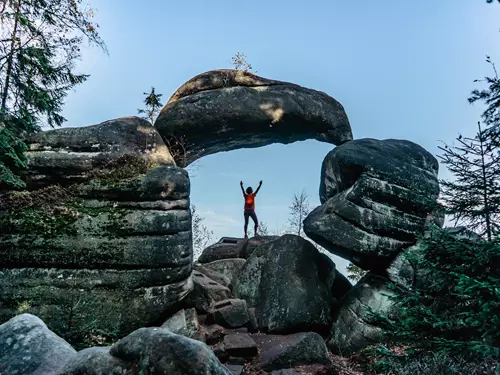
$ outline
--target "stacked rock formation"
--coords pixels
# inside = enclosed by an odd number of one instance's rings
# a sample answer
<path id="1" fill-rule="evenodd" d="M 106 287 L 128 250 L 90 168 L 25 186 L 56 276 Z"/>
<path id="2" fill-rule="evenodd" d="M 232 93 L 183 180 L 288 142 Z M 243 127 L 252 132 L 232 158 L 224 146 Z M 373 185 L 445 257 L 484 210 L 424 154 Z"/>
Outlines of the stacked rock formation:
<path id="1" fill-rule="evenodd" d="M 369 310 L 389 317 L 397 315 L 390 298 L 392 292 L 387 285 L 390 275 L 407 274 L 409 268 L 402 260 L 402 254 L 417 242 L 418 237 L 424 233 L 430 223 L 443 226 L 443 217 L 436 213 L 436 202 L 439 192 L 437 160 L 427 151 L 413 142 L 393 139 L 385 140 L 362 139 L 348 142 L 336 148 L 325 157 L 322 167 L 320 190 L 320 198 L 322 205 L 311 212 L 304 222 L 304 231 L 308 236 L 331 252 L 345 258 L 368 272 L 338 303 L 328 344 L 332 352 L 351 353 L 378 342 L 381 338 L 381 332 Z M 407 278 L 401 276 L 390 279 L 404 287 L 408 287 Z"/>
<path id="2" fill-rule="evenodd" d="M 88 127 L 59 129 L 38 134 L 31 139 L 29 153 L 30 173 L 26 178 L 30 191 L 3 196 L 0 220 L 0 322 L 19 312 L 35 313 L 58 333 L 71 340 L 80 341 L 93 332 L 105 332 L 112 336 L 123 334 L 161 318 L 165 310 L 184 298 L 192 288 L 191 273 L 192 264 L 191 219 L 189 204 L 190 185 L 187 172 L 177 167 L 158 133 L 147 121 L 134 117 L 119 119 Z"/>
<path id="3" fill-rule="evenodd" d="M 294 235 L 281 236 L 258 236 L 248 240 L 226 237 L 205 249 L 194 265 L 193 277 L 194 289 L 183 302 L 183 307 L 170 317 L 162 326 L 175 333 L 204 342 L 211 347 L 218 358 L 235 374 L 241 374 L 244 367 L 249 371 L 275 371 L 302 366 L 319 366 L 324 370 L 332 366 L 323 337 L 327 337 L 332 321 L 332 309 L 335 299 L 334 295 L 347 291 L 340 279 L 340 288 L 336 278 L 335 264 L 326 256 L 320 253 L 309 241 Z"/>
<path id="4" fill-rule="evenodd" d="M 400 140 L 390 140 L 361 139 L 348 142 L 336 148 L 326 156 L 322 166 L 320 189 L 320 198 L 322 205 L 311 212 L 304 222 L 304 231 L 312 239 L 330 251 L 348 260 L 362 268 L 380 273 L 384 271 L 401 250 L 415 244 L 418 236 L 423 233 L 429 220 L 440 221 L 434 217 L 435 203 L 439 194 L 438 173 L 438 162 L 430 153 L 413 142 Z"/>

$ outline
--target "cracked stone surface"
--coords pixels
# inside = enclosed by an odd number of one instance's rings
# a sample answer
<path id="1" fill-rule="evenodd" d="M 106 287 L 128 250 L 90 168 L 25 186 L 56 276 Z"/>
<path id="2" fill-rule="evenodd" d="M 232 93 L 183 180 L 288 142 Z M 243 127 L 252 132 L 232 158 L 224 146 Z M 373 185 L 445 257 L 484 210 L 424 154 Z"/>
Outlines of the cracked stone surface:
<path id="1" fill-rule="evenodd" d="M 401 250 L 415 244 L 418 236 L 424 231 L 430 221 L 443 224 L 434 212 L 439 189 L 437 177 L 438 171 L 438 162 L 432 155 L 420 146 L 410 141 L 389 139 L 389 140 L 361 139 L 346 143 L 336 148 L 325 157 L 322 167 L 320 190 L 321 205 L 311 212 L 304 222 L 304 231 L 313 240 L 331 252 L 344 258 L 364 269 L 383 272 Z"/>
<path id="2" fill-rule="evenodd" d="M 388 297 L 394 294 L 387 286 L 385 279 L 368 272 L 350 291 L 349 291 L 342 301 L 341 305 L 337 311 L 334 318 L 334 323 L 331 330 L 331 338 L 327 344 L 331 351 L 338 354 L 347 355 L 367 347 L 380 341 L 382 333 L 381 329 L 374 324 L 374 320 L 366 310 L 368 308 L 377 313 L 386 314 L 391 317 L 397 313 L 394 309 L 392 303 Z"/>

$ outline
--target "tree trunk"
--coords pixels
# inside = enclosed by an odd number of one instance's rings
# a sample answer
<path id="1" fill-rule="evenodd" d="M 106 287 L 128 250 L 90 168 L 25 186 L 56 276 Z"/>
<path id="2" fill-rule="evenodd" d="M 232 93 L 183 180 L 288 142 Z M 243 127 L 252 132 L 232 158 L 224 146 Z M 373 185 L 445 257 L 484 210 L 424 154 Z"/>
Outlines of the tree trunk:
<path id="1" fill-rule="evenodd" d="M 486 232 L 488 241 L 491 241 L 491 232 L 490 213 L 488 191 L 487 181 L 486 174 L 486 168 L 485 161 L 484 157 L 485 153 L 483 145 L 483 136 L 479 121 L 478 121 L 479 135 L 481 151 L 481 166 L 482 170 L 483 194 L 483 200 L 485 216 L 486 228 Z"/>
<path id="2" fill-rule="evenodd" d="M 12 72 L 13 61 L 14 59 L 15 45 L 19 20 L 19 15 L 21 4 L 21 0 L 19 0 L 17 4 L 13 30 L 11 37 L 11 48 L 7 63 L 7 68 L 5 82 L 4 87 L 4 91 L 2 94 L 0 113 L 5 113 L 7 101 L 9 85 L 10 83 L 10 79 Z"/>

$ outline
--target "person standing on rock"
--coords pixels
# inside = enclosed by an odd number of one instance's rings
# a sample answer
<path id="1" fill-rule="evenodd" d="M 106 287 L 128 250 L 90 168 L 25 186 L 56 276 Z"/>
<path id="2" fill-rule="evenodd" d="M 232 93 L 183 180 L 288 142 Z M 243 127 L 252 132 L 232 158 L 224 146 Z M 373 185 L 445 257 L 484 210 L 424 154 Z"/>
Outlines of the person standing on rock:
<path id="1" fill-rule="evenodd" d="M 262 181 L 260 181 L 257 189 L 254 193 L 252 187 L 247 187 L 246 192 L 243 187 L 243 183 L 244 182 L 240 181 L 240 186 L 245 200 L 244 211 L 244 215 L 245 223 L 244 225 L 245 239 L 248 239 L 247 230 L 249 219 L 251 217 L 254 223 L 254 236 L 257 236 L 258 224 L 258 220 L 257 216 L 255 212 L 255 197 L 259 191 L 262 185 Z"/>

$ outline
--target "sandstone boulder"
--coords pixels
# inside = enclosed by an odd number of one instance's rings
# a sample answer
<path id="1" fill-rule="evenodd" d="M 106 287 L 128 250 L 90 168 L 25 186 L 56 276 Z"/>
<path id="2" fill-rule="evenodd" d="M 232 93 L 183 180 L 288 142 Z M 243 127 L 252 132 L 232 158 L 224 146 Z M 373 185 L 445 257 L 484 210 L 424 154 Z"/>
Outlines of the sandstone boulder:
<path id="1" fill-rule="evenodd" d="M 332 295 L 336 300 L 340 300 L 342 298 L 351 290 L 353 286 L 351 282 L 349 281 L 347 277 L 337 270 L 335 272 L 335 279 L 332 286 Z"/>
<path id="2" fill-rule="evenodd" d="M 335 144 L 340 144 L 353 139 L 349 122 L 341 104 L 327 94 L 290 83 L 267 80 L 249 73 L 231 70 L 215 70 L 198 75 L 180 87 L 162 110 L 154 124 L 171 149 L 179 165 L 184 166 L 205 155 L 242 148 L 257 147 L 279 142 L 284 144 L 307 139 L 314 139 Z"/>
<path id="3" fill-rule="evenodd" d="M 331 364 L 326 345 L 323 339 L 319 334 L 312 332 L 302 332 L 289 335 L 254 335 L 253 338 L 257 344 L 259 351 L 259 367 L 264 370 L 269 372 L 275 370 L 292 368 L 297 366 L 315 364 L 322 365 L 327 365 Z"/>
<path id="4" fill-rule="evenodd" d="M 203 332 L 198 320 L 198 314 L 194 308 L 190 308 L 188 309 L 184 309 L 179 311 L 173 315 L 162 324 L 161 328 L 165 328 L 170 330 L 173 333 L 181 335 L 200 341 L 205 341 L 205 333 Z"/>
<path id="5" fill-rule="evenodd" d="M 0 325 L 0 374 L 11 375 L 57 375 L 63 366 L 76 355 L 76 351 L 65 341 L 47 328 L 43 321 L 37 317 L 29 314 L 21 314 Z"/>
<path id="6" fill-rule="evenodd" d="M 176 166 L 174 160 L 157 130 L 147 121 L 141 118 L 133 116 L 109 120 L 96 125 L 70 128 L 70 127 L 40 132 L 33 135 L 27 141 L 29 148 L 26 154 L 28 158 L 29 165 L 28 186 L 44 186 L 56 183 L 65 184 L 84 181 L 90 178 L 98 170 L 108 168 L 110 164 L 121 161 L 131 163 L 132 161 L 137 163 L 136 159 L 141 159 L 148 164 Z"/>
<path id="7" fill-rule="evenodd" d="M 233 282 L 233 293 L 238 298 L 246 300 L 249 307 L 254 307 L 260 330 L 278 333 L 296 332 L 302 330 L 315 330 L 321 332 L 329 328 L 331 321 L 331 307 L 332 303 L 331 288 L 335 269 L 313 245 L 303 238 L 293 235 L 285 235 L 278 239 L 258 247 L 242 268 Z"/>
<path id="8" fill-rule="evenodd" d="M 245 326 L 249 321 L 249 315 L 247 309 L 247 304 L 245 300 L 237 299 L 230 299 L 222 301 L 215 304 L 213 308 L 207 316 L 207 324 L 218 324 L 224 327 L 231 328 L 236 328 Z"/>
<path id="9" fill-rule="evenodd" d="M 231 332 L 225 336 L 223 341 L 224 349 L 229 356 L 248 358 L 256 356 L 258 354 L 257 343 L 252 339 L 248 333 L 236 332 Z"/>
<path id="10" fill-rule="evenodd" d="M 247 239 L 246 244 L 243 249 L 242 253 L 242 257 L 246 259 L 248 259 L 253 253 L 257 247 L 261 245 L 275 240 L 279 238 L 279 236 L 270 235 L 260 236 L 260 235 Z"/>
<path id="11" fill-rule="evenodd" d="M 374 318 L 369 311 L 386 315 L 390 318 L 395 317 L 397 313 L 390 298 L 394 293 L 387 285 L 388 280 L 370 273 L 368 273 L 354 286 L 340 302 L 340 306 L 334 317 L 334 321 L 331 332 L 331 337 L 327 344 L 331 351 L 343 355 L 347 355 L 363 349 L 371 345 L 381 342 L 382 338 L 382 330 L 377 326 Z"/>
<path id="12" fill-rule="evenodd" d="M 435 204 L 439 191 L 437 176 L 438 170 L 438 162 L 429 152 L 412 142 L 392 139 L 381 141 L 373 139 L 361 139 L 346 143 L 336 148 L 327 155 L 323 163 L 320 190 L 321 206 L 312 211 L 304 222 L 304 231 L 313 240 L 331 252 L 348 260 L 362 268 L 379 272 L 384 270 L 401 250 L 414 244 L 418 236 L 425 230 L 429 215 L 435 215 Z"/>
<path id="13" fill-rule="evenodd" d="M 220 363 L 208 346 L 198 341 L 174 334 L 167 329 L 161 328 L 141 328 L 122 339 L 110 348 L 91 348 L 80 351 L 76 357 L 66 365 L 60 375 L 78 375 L 82 374 L 91 375 L 153 375 L 158 374 L 181 375 L 231 375 L 230 371 Z"/>
<path id="14" fill-rule="evenodd" d="M 226 276 L 224 274 L 198 263 L 195 263 L 193 269 L 200 273 L 201 273 L 214 281 L 224 286 L 229 287 L 231 283 L 231 280 Z"/>
<path id="15" fill-rule="evenodd" d="M 216 243 L 210 246 L 203 250 L 202 254 L 199 257 L 197 261 L 203 264 L 213 262 L 219 260 L 225 259 L 242 258 L 243 251 L 247 241 L 243 239 L 239 238 L 227 237 L 223 237 Z"/>
<path id="16" fill-rule="evenodd" d="M 246 259 L 238 258 L 230 258 L 228 259 L 222 259 L 218 260 L 208 263 L 203 264 L 204 268 L 212 270 L 219 273 L 223 275 L 229 279 L 232 286 L 232 281 L 246 262 Z"/>
<path id="17" fill-rule="evenodd" d="M 230 289 L 220 284 L 197 271 L 194 271 L 192 276 L 193 278 L 193 289 L 186 299 L 186 304 L 195 308 L 197 311 L 205 313 L 210 311 L 217 302 L 231 298 L 231 293 Z"/>

